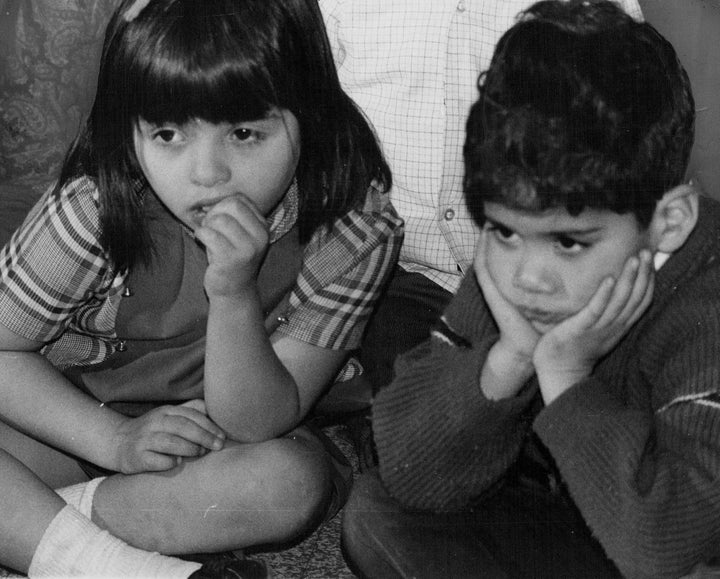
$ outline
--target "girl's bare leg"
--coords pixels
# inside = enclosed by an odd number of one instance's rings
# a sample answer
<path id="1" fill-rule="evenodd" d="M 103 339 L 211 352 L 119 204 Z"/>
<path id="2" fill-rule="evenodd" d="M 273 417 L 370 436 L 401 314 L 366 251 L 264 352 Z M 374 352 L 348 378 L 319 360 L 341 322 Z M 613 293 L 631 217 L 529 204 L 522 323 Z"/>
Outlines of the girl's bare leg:
<path id="1" fill-rule="evenodd" d="M 330 465 L 320 442 L 300 429 L 291 436 L 255 444 L 228 443 L 224 449 L 195 460 L 187 460 L 175 469 L 166 472 L 111 476 L 100 484 L 94 496 L 92 520 L 135 547 L 169 554 L 223 551 L 258 544 L 288 540 L 302 532 L 321 515 L 330 495 Z"/>
<path id="2" fill-rule="evenodd" d="M 0 449 L 0 535 L 2 543 L 0 554 L 0 563 L 19 571 L 27 573 L 34 553 L 46 529 L 59 512 L 65 507 L 65 502 L 39 479 L 35 474 L 10 454 Z"/>
<path id="3" fill-rule="evenodd" d="M 17 458 L 24 465 L 31 470 L 50 488 L 57 488 L 88 480 L 87 476 L 82 470 L 74 459 L 62 453 L 23 434 L 0 421 L 0 448 Z"/>

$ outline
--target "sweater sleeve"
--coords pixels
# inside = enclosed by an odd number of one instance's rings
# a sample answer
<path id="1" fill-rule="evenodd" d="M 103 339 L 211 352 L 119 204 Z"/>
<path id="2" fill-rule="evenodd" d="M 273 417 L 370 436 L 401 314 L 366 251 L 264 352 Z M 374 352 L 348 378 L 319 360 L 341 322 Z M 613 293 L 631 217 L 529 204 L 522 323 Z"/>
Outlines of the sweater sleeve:
<path id="1" fill-rule="evenodd" d="M 497 329 L 485 305 L 474 276 L 469 274 L 443 317 L 446 326 L 433 332 L 430 339 L 399 359 L 396 365 L 397 375 L 392 384 L 378 394 L 373 406 L 373 427 L 379 458 L 381 478 L 391 495 L 408 507 L 440 511 L 461 508 L 495 482 L 515 460 L 529 427 L 526 411 L 537 388 L 528 386 L 515 398 L 499 401 L 489 401 L 480 389 L 480 374 L 489 349 L 497 338 Z"/>
<path id="2" fill-rule="evenodd" d="M 719 275 L 704 290 L 674 304 L 645 325 L 642 336 L 627 356 L 635 358 L 637 372 L 630 372 L 631 381 L 618 389 L 617 381 L 628 379 L 617 372 L 600 372 L 565 392 L 539 414 L 533 426 L 553 455 L 572 496 L 593 532 L 626 577 L 658 579 L 683 575 L 696 563 L 716 554 L 720 538 L 720 310 L 716 293 L 720 283 Z"/>

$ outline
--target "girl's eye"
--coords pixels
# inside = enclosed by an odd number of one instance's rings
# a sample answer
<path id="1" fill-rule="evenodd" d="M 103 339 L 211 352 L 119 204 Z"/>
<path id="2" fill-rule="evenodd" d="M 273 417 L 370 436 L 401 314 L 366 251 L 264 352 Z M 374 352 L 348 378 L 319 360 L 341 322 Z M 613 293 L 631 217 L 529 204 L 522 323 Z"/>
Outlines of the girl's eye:
<path id="1" fill-rule="evenodd" d="M 584 243 L 565 235 L 561 235 L 556 238 L 556 243 L 560 250 L 564 253 L 568 253 L 573 254 L 578 253 L 590 246 L 588 243 Z"/>
<path id="2" fill-rule="evenodd" d="M 241 142 L 245 143 L 258 141 L 260 138 L 259 134 L 257 131 L 247 128 L 236 128 L 233 133 L 234 138 Z"/>
<path id="3" fill-rule="evenodd" d="M 179 140 L 179 135 L 177 131 L 173 129 L 166 128 L 162 128 L 154 131 L 152 135 L 153 139 L 158 140 L 164 144 L 170 144 Z"/>

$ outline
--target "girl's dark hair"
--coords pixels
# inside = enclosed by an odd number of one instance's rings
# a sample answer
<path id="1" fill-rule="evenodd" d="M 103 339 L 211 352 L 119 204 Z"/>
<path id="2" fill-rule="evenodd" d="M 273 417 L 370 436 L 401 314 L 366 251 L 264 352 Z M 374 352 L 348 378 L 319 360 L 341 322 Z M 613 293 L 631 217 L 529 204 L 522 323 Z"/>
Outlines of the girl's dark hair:
<path id="1" fill-rule="evenodd" d="M 544 1 L 534 4 L 500 40 L 488 71 L 479 77 L 479 98 L 472 108 L 468 122 L 465 149 L 465 188 L 467 201 L 475 218 L 482 223 L 484 201 L 496 201 L 517 209 L 538 211 L 562 206 L 575 216 L 585 208 L 608 209 L 618 213 L 633 212 L 643 228 L 649 224 L 658 200 L 684 178 L 693 141 L 694 105 L 689 80 L 672 46 L 649 24 L 635 21 L 613 2 L 597 0 Z"/>
<path id="2" fill-rule="evenodd" d="M 88 175 L 96 180 L 100 193 L 101 241 L 118 271 L 131 267 L 138 260 L 147 262 L 152 255 L 140 195 L 145 183 L 134 151 L 133 130 L 140 117 L 153 124 L 180 123 L 197 118 L 213 123 L 255 120 L 265 117 L 273 108 L 288 109 L 299 121 L 301 149 L 296 175 L 300 193 L 298 221 L 301 239 L 305 242 L 320 225 L 330 225 L 335 218 L 362 205 L 372 180 L 387 190 L 391 185 L 391 174 L 368 121 L 341 88 L 316 0 L 154 0 L 130 23 L 123 16 L 133 0 L 123 0 L 107 27 L 94 105 L 85 126 L 68 153 L 60 175 L 59 186 L 80 175 Z"/>

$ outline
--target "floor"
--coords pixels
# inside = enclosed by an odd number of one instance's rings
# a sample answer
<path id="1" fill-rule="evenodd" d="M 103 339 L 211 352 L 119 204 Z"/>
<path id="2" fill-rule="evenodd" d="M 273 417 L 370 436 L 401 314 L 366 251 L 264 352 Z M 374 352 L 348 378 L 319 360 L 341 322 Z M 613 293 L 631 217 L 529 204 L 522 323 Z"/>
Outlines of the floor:
<path id="1" fill-rule="evenodd" d="M 272 570 L 274 579 L 352 579 L 356 576 L 349 570 L 343 558 L 340 547 L 340 531 L 342 510 L 335 517 L 307 538 L 294 547 L 275 552 L 265 552 L 251 555 L 255 558 L 263 558 Z M 358 471 L 358 460 L 344 426 L 334 426 L 325 429 L 326 434 L 333 440 L 350 461 L 356 475 Z M 0 567 L 0 578 L 16 578 L 23 577 Z"/>

